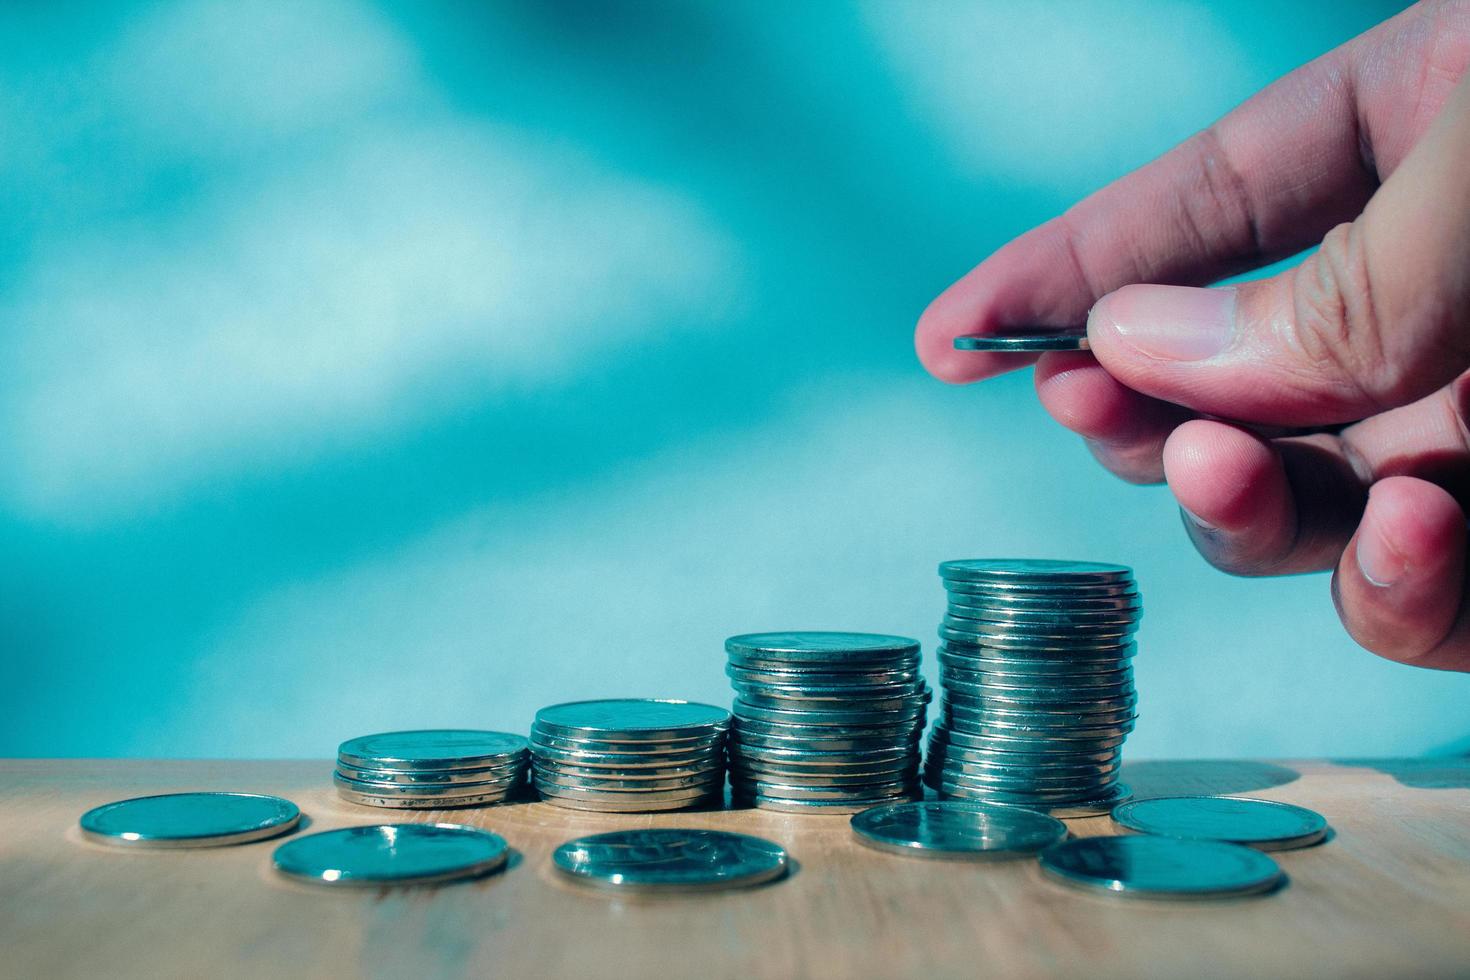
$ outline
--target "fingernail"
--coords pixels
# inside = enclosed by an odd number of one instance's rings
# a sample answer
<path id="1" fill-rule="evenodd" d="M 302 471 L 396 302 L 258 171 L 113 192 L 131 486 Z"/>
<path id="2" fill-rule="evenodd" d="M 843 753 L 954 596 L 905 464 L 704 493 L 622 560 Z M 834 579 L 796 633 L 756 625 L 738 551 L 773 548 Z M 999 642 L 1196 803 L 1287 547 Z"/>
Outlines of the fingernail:
<path id="1" fill-rule="evenodd" d="M 1215 532 L 1219 530 L 1218 527 L 1204 520 L 1186 508 L 1180 507 L 1180 511 L 1187 521 L 1191 523 L 1196 527 L 1207 532 Z"/>
<path id="2" fill-rule="evenodd" d="M 1355 550 L 1359 571 L 1368 582 L 1379 587 L 1388 587 L 1401 578 L 1407 568 L 1404 560 L 1371 525 L 1366 522 L 1358 534 Z"/>
<path id="3" fill-rule="evenodd" d="M 1147 357 L 1173 361 L 1194 361 L 1206 359 L 1218 354 L 1228 346 L 1234 331 L 1237 290 L 1233 287 L 1204 288 L 1146 285 L 1126 286 L 1106 296 L 1096 303 L 1089 317 L 1089 330 L 1111 331 L 1121 341 Z"/>

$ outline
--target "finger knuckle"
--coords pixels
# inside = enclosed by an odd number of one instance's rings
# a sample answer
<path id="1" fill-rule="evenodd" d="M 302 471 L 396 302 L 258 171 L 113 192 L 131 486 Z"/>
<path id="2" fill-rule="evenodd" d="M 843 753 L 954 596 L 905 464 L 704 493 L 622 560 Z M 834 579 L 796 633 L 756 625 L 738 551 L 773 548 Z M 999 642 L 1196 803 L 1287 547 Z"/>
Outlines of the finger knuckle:
<path id="1" fill-rule="evenodd" d="M 1319 384 L 1324 382 L 1341 389 L 1345 397 L 1379 406 L 1391 401 L 1401 383 L 1395 363 L 1384 356 L 1384 335 L 1375 302 L 1374 289 L 1361 228 L 1349 222 L 1331 230 L 1314 256 L 1298 267 L 1292 285 L 1292 321 L 1284 341 L 1297 352 L 1301 370 Z"/>

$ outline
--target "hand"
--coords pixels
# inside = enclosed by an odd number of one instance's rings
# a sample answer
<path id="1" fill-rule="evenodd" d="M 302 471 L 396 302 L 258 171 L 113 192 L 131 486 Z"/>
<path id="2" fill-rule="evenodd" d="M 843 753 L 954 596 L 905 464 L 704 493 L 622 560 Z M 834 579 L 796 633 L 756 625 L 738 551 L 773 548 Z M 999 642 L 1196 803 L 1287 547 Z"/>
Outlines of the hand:
<path id="1" fill-rule="evenodd" d="M 1104 466 L 1133 483 L 1168 481 L 1197 549 L 1218 568 L 1249 576 L 1334 569 L 1333 592 L 1343 623 L 1359 643 L 1384 657 L 1428 667 L 1470 670 L 1470 606 L 1465 597 L 1470 457 L 1470 77 L 1470 2 L 1423 2 L 1282 79 L 1179 147 L 999 250 L 934 301 L 918 323 L 915 347 L 929 372 L 952 383 L 976 381 L 1036 360 L 1015 355 L 955 351 L 955 336 L 1035 325 L 1062 327 L 1086 321 L 1093 353 L 1045 354 L 1036 362 L 1035 383 L 1041 402 L 1057 421 L 1081 435 Z M 1319 244 L 1318 252 L 1280 276 L 1230 287 L 1197 288 Z"/>

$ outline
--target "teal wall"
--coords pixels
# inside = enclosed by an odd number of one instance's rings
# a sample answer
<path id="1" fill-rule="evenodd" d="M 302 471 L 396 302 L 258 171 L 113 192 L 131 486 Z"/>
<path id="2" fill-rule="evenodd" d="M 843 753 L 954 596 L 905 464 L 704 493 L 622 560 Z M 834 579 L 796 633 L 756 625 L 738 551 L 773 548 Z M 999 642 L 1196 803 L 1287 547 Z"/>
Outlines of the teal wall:
<path id="1" fill-rule="evenodd" d="M 1134 756 L 1400 754 L 1465 747 L 1470 679 L 1390 665 L 1357 650 L 1335 623 L 1325 577 L 1243 582 L 1212 571 L 1189 550 L 1166 492 L 1115 483 L 1037 409 L 1025 374 L 976 388 L 950 389 L 922 374 L 911 352 L 911 327 L 927 300 L 994 247 L 1167 148 L 1277 76 L 1388 15 L 1386 3 L 627 3 L 373 4 L 338 2 L 3 5 L 0 10 L 0 626 L 6 664 L 0 752 L 57 755 L 326 756 L 343 736 L 396 727 L 463 725 L 523 729 L 542 703 L 620 693 L 727 700 L 720 641 L 738 630 L 837 627 L 933 636 L 944 598 L 933 567 L 943 558 L 1012 554 L 1121 560 L 1135 565 L 1147 599 Z"/>

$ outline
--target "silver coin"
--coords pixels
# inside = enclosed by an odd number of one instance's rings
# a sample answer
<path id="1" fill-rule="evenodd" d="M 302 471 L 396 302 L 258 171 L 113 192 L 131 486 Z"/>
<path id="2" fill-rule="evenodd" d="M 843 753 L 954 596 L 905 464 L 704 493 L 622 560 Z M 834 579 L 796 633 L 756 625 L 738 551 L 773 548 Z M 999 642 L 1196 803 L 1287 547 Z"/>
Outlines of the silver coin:
<path id="1" fill-rule="evenodd" d="M 742 739 L 748 734 L 779 737 L 824 739 L 841 738 L 871 738 L 888 740 L 895 744 L 904 741 L 916 741 L 921 734 L 923 716 L 907 719 L 895 724 L 799 725 L 779 721 L 769 722 L 756 719 L 741 718 L 737 714 L 731 731 L 735 739 Z"/>
<path id="2" fill-rule="evenodd" d="M 572 752 L 643 755 L 656 754 L 687 754 L 718 750 L 725 740 L 727 732 L 723 730 L 694 738 L 671 740 L 625 741 L 608 741 L 596 739 L 562 737 L 537 730 L 533 727 L 530 740 L 533 753 L 539 748 Z"/>
<path id="3" fill-rule="evenodd" d="M 543 708 L 535 715 L 535 726 L 540 731 L 565 738 L 583 737 L 607 742 L 663 740 L 706 735 L 728 728 L 729 713 L 716 706 L 672 699 L 610 699 L 566 703 Z"/>
<path id="4" fill-rule="evenodd" d="M 918 784 L 917 778 L 877 782 L 861 785 L 821 786 L 794 783 L 765 779 L 741 779 L 742 792 L 753 785 L 760 794 L 791 800 L 844 801 L 855 801 L 867 799 L 880 799 L 912 793 Z"/>
<path id="5" fill-rule="evenodd" d="M 975 669 L 944 664 L 940 669 L 941 685 L 956 683 L 1004 689 L 1035 691 L 1086 691 L 1131 688 L 1134 682 L 1134 675 L 1130 667 L 1104 672 L 1080 673 L 1072 675 L 1008 672 L 1003 670 Z"/>
<path id="6" fill-rule="evenodd" d="M 1033 782 L 1052 781 L 1114 780 L 1120 771 L 1121 763 L 1117 762 L 1095 765 L 1065 766 L 1033 766 L 999 765 L 988 763 L 970 763 L 942 750 L 929 756 L 927 764 L 951 774 L 958 778 L 993 779 Z"/>
<path id="7" fill-rule="evenodd" d="M 942 788 L 938 786 L 934 787 L 941 797 L 1020 806 L 1062 819 L 1083 818 L 1107 814 L 1115 806 L 1131 797 L 1131 789 L 1123 784 L 1115 784 L 1105 793 L 1092 799 L 1053 800 L 1039 799 L 1034 796 L 1003 793 L 969 787 Z"/>
<path id="8" fill-rule="evenodd" d="M 139 797 L 113 802 L 89 810 L 80 817 L 80 828 L 86 838 L 108 845 L 158 849 L 220 846 L 246 843 L 286 834 L 298 825 L 301 814 L 296 804 L 274 796 L 229 792 L 190 792 Z"/>
<path id="9" fill-rule="evenodd" d="M 1142 620 L 1141 614 L 1132 610 L 1072 610 L 1008 609 L 991 606 L 965 606 L 952 603 L 946 607 L 945 620 L 957 620 L 962 626 L 973 623 L 985 628 L 1047 629 L 1058 628 L 1091 632 L 1099 630 L 1124 629 L 1134 626 Z"/>
<path id="10" fill-rule="evenodd" d="M 730 742 L 730 753 L 789 752 L 799 755 L 829 753 L 836 755 L 911 752 L 917 749 L 917 732 L 898 738 L 835 738 L 770 736 L 752 732 L 738 731 Z"/>
<path id="11" fill-rule="evenodd" d="M 698 786 L 660 790 L 639 790 L 635 789 L 621 790 L 566 786 L 554 783 L 537 776 L 534 780 L 535 788 L 544 795 L 554 795 L 560 798 L 578 799 L 590 801 L 623 802 L 642 801 L 669 802 L 690 800 L 710 795 L 713 789 L 707 786 Z"/>
<path id="12" fill-rule="evenodd" d="M 816 769 L 831 768 L 869 767 L 903 763 L 918 759 L 921 755 L 917 746 L 911 748 L 906 746 L 878 752 L 811 752 L 780 750 L 768 750 L 760 751 L 742 748 L 732 750 L 730 757 L 731 763 L 754 762 L 795 765 Z"/>
<path id="13" fill-rule="evenodd" d="M 718 777 L 725 769 L 724 759 L 696 766 L 642 767 L 630 768 L 573 766 L 544 760 L 532 767 L 532 773 L 539 775 L 556 775 L 587 779 L 614 779 L 626 781 L 652 781 L 683 778 L 710 780 Z"/>
<path id="14" fill-rule="evenodd" d="M 676 828 L 619 831 L 574 839 L 559 846 L 552 855 L 553 866 L 561 873 L 582 884 L 619 891 L 645 891 L 661 893 L 698 892 L 752 886 L 777 879 L 788 873 L 788 854 L 777 844 L 760 838 L 720 831 Z"/>
<path id="15" fill-rule="evenodd" d="M 1126 566 L 1100 562 L 1023 558 L 949 560 L 940 564 L 939 573 L 942 579 L 960 581 L 1040 582 L 1059 584 L 1110 584 L 1133 579 L 1133 571 Z"/>
<path id="16" fill-rule="evenodd" d="M 410 823 L 351 827 L 302 836 L 279 847 L 273 855 L 273 866 L 281 873 L 297 879 L 332 886 L 376 886 L 429 884 L 480 876 L 504 867 L 510 851 L 506 841 L 498 835 L 470 827 L 441 823 Z"/>
<path id="17" fill-rule="evenodd" d="M 939 630 L 945 651 L 952 657 L 966 657 L 974 659 L 1000 659 L 1021 662 L 1031 659 L 1038 661 L 1071 661 L 1081 664 L 1111 660 L 1125 660 L 1136 654 L 1137 642 L 1133 635 L 1108 637 L 1097 640 L 1075 636 L 1060 641 L 1053 638 L 1026 638 L 1014 636 L 998 636 L 978 637 L 962 634 L 942 625 Z"/>
<path id="18" fill-rule="evenodd" d="M 952 731 L 989 737 L 1049 739 L 1068 742 L 1085 742 L 1092 743 L 1098 740 L 1125 737 L 1134 730 L 1134 722 L 1100 727 L 1076 728 L 1007 722 L 946 719 L 946 722 Z"/>
<path id="19" fill-rule="evenodd" d="M 994 334 L 956 337 L 953 342 L 954 349 L 964 351 L 980 351 L 1004 353 L 1034 353 L 1058 351 L 1083 351 L 1091 349 L 1086 332 L 1069 332 L 1047 333 Z"/>
<path id="20" fill-rule="evenodd" d="M 944 644 L 935 652 L 940 665 L 958 669 L 1015 675 L 1065 678 L 1130 670 L 1137 651 L 1136 640 L 1120 646 L 1087 648 L 1010 647 Z"/>
<path id="21" fill-rule="evenodd" d="M 1041 708 L 1014 710 L 1000 707 L 989 702 L 968 704 L 956 699 L 945 701 L 941 709 L 945 719 L 951 721 L 964 721 L 974 725 L 1013 725 L 1025 729 L 1048 728 L 1066 729 L 1120 726 L 1135 721 L 1138 716 L 1135 707 L 1103 708 L 1093 711 L 1084 709 L 1061 711 Z"/>
<path id="22" fill-rule="evenodd" d="M 418 730 L 375 734 L 347 740 L 339 746 L 338 760 L 349 766 L 372 769 L 425 770 L 460 769 L 509 763 L 525 755 L 528 746 L 525 737 L 509 733 L 473 730 Z"/>
<path id="23" fill-rule="evenodd" d="M 752 807 L 775 812 L 799 814 L 833 814 L 842 815 L 856 813 L 874 806 L 905 799 L 912 799 L 920 794 L 916 791 L 893 798 L 878 798 L 867 800 L 809 800 L 785 798 L 758 791 L 742 795 L 732 794 L 732 802 L 741 807 Z"/>
<path id="24" fill-rule="evenodd" d="M 1048 594 L 1023 594 L 999 595 L 980 593 L 951 592 L 947 594 L 948 607 L 953 608 L 1008 612 L 1116 612 L 1138 615 L 1142 609 L 1141 594 L 1136 592 L 1102 596 L 1063 596 Z"/>
<path id="25" fill-rule="evenodd" d="M 534 777 L 536 785 L 577 790 L 649 793 L 675 790 L 696 789 L 706 793 L 723 786 L 725 779 L 724 771 L 698 776 L 679 776 L 654 779 L 628 779 L 587 777 L 563 774 L 552 771 L 538 770 Z"/>
<path id="26" fill-rule="evenodd" d="M 524 774 L 518 773 L 505 778 L 468 783 L 445 784 L 434 786 L 421 784 L 411 785 L 397 783 L 369 782 L 345 777 L 339 772 L 333 772 L 333 781 L 336 786 L 359 794 L 388 797 L 415 797 L 423 799 L 457 797 L 481 794 L 504 793 L 523 782 Z"/>
<path id="27" fill-rule="evenodd" d="M 1141 602 L 1141 595 L 1135 582 L 1131 580 L 1112 584 L 1074 585 L 1059 585 L 1046 583 L 1002 582 L 970 582 L 947 580 L 943 583 L 947 599 L 951 601 L 987 600 L 1006 601 L 1013 599 L 1041 602 L 1066 602 L 1084 600 L 1120 599 Z"/>
<path id="28" fill-rule="evenodd" d="M 927 698 L 927 687 L 923 681 L 881 686 L 875 685 L 851 686 L 821 685 L 778 685 L 732 680 L 732 687 L 743 699 L 759 702 L 767 700 L 782 701 L 787 700 L 869 704 L 876 702 L 898 706 L 913 700 Z"/>
<path id="29" fill-rule="evenodd" d="M 525 771 L 528 762 L 524 759 L 505 766 L 456 770 L 413 771 L 409 770 L 375 769 L 353 767 L 339 761 L 335 770 L 346 778 L 372 783 L 436 786 L 470 783 L 509 778 Z"/>
<path id="30" fill-rule="evenodd" d="M 787 724 L 800 727 L 812 727 L 833 726 L 848 727 L 869 725 L 880 726 L 920 722 L 925 715 L 924 704 L 891 711 L 805 711 L 785 710 L 750 704 L 738 698 L 734 700 L 733 711 L 738 718 L 777 724 Z"/>
<path id="31" fill-rule="evenodd" d="M 1323 840 L 1328 830 L 1326 819 L 1314 811 L 1281 802 L 1244 798 L 1202 796 L 1147 799 L 1124 804 L 1113 811 L 1112 818 L 1118 825 L 1134 831 L 1166 837 L 1221 841 L 1251 846 L 1259 850 L 1283 850 L 1308 846 Z"/>
<path id="32" fill-rule="evenodd" d="M 716 765 L 724 758 L 724 746 L 713 749 L 703 749 L 694 753 L 656 755 L 652 754 L 575 752 L 545 748 L 538 746 L 532 760 L 539 764 L 551 764 L 589 768 L 603 768 L 629 770 L 641 768 L 664 769 L 681 767 L 695 769 Z"/>
<path id="33" fill-rule="evenodd" d="M 942 675 L 946 673 L 992 683 L 1028 686 L 1035 684 L 1068 684 L 1105 683 L 1132 679 L 1131 657 L 1106 656 L 1066 660 L 1027 656 L 1014 658 L 997 655 L 1001 651 L 987 650 L 984 656 L 974 656 L 941 649 L 937 654 Z"/>
<path id="34" fill-rule="evenodd" d="M 1102 737 L 1058 738 L 1050 733 L 1029 733 L 1011 732 L 1007 734 L 990 733 L 978 734 L 955 729 L 945 726 L 935 728 L 936 732 L 944 731 L 948 744 L 1019 755 L 1052 755 L 1067 757 L 1083 754 L 1093 754 L 1117 749 L 1124 743 L 1127 733 L 1121 732 Z"/>
<path id="35" fill-rule="evenodd" d="M 541 802 L 561 808 L 589 812 L 614 813 L 651 813 L 716 808 L 723 804 L 723 792 L 716 792 L 697 797 L 672 800 L 661 800 L 651 799 L 642 794 L 632 794 L 627 800 L 617 799 L 570 797 L 543 791 L 540 795 Z"/>
<path id="36" fill-rule="evenodd" d="M 957 682 L 946 684 L 946 697 L 956 703 L 993 705 L 999 708 L 1064 710 L 1090 708 L 1096 710 L 1113 710 L 1136 707 L 1138 702 L 1136 690 L 1131 684 L 1125 687 L 1070 689 L 1048 688 L 1006 688 Z"/>
<path id="37" fill-rule="evenodd" d="M 818 631 L 793 631 L 737 635 L 726 639 L 725 648 L 733 663 L 742 658 L 802 663 L 856 663 L 909 658 L 918 654 L 919 642 L 906 637 L 877 634 Z"/>
<path id="38" fill-rule="evenodd" d="M 866 688 L 873 686 L 884 687 L 892 685 L 914 684 L 922 679 L 918 669 L 824 671 L 816 668 L 772 669 L 743 668 L 732 664 L 726 666 L 725 672 L 734 682 L 759 685 L 801 687 L 805 686 Z"/>
<path id="39" fill-rule="evenodd" d="M 916 784 L 919 778 L 918 767 L 917 762 L 908 769 L 874 774 L 842 775 L 821 775 L 781 773 L 748 770 L 732 771 L 732 780 L 737 783 L 770 783 L 786 786 L 797 786 L 812 790 L 832 789 L 837 790 L 866 792 L 869 787 L 884 785 L 910 787 Z"/>
<path id="40" fill-rule="evenodd" d="M 1072 628 L 1010 628 L 996 624 L 994 628 L 971 621 L 961 621 L 945 615 L 938 630 L 940 636 L 947 642 L 998 647 L 1002 644 L 1011 644 L 1010 649 L 1025 649 L 1015 644 L 1026 644 L 1049 647 L 1067 643 L 1074 649 L 1086 649 L 1088 645 L 1110 644 L 1116 646 L 1130 642 L 1136 632 L 1131 628 L 1110 628 L 1106 631 L 1083 630 Z"/>
<path id="41" fill-rule="evenodd" d="M 891 804 L 868 809 L 853 816 L 850 822 L 859 842 L 876 849 L 909 856 L 951 859 L 982 860 L 1033 855 L 1067 837 L 1066 825 L 1051 817 L 1019 808 L 951 801 L 923 801 Z"/>
<path id="42" fill-rule="evenodd" d="M 921 709 L 931 701 L 931 695 L 926 691 L 921 695 L 912 695 L 899 698 L 882 699 L 773 697 L 760 694 L 754 694 L 745 689 L 736 689 L 740 705 L 784 711 L 803 711 L 851 714 L 882 712 L 892 712 L 901 716 Z"/>
<path id="43" fill-rule="evenodd" d="M 513 790 L 504 790 L 460 796 L 439 796 L 427 797 L 386 795 L 354 791 L 339 784 L 336 792 L 342 800 L 358 805 L 382 808 L 405 809 L 448 809 L 492 805 L 507 802 L 511 797 Z"/>
<path id="44" fill-rule="evenodd" d="M 1081 756 L 1066 755 L 1058 756 L 987 753 L 953 746 L 939 742 L 931 744 L 927 760 L 934 763 L 944 763 L 961 771 L 990 772 L 1022 772 L 1055 775 L 1116 772 L 1121 767 L 1121 753 L 1114 751 Z"/>
<path id="45" fill-rule="evenodd" d="M 1218 898 L 1256 894 L 1271 890 L 1283 880 L 1283 873 L 1274 860 L 1256 850 L 1233 844 L 1149 836 L 1085 837 L 1059 844 L 1041 854 L 1042 872 L 1068 885 L 1125 896 L 1178 899 Z"/>

